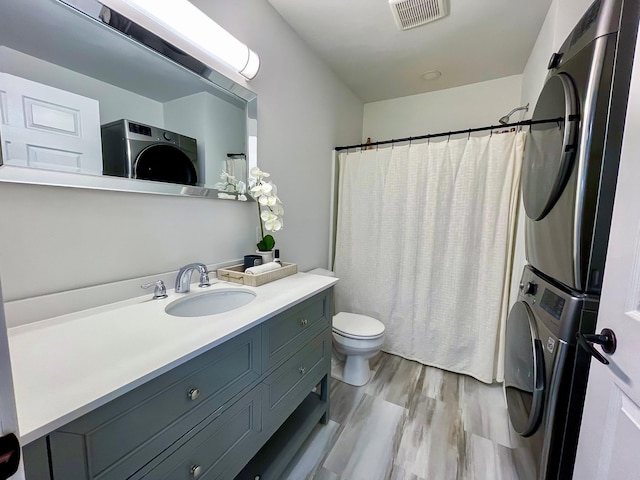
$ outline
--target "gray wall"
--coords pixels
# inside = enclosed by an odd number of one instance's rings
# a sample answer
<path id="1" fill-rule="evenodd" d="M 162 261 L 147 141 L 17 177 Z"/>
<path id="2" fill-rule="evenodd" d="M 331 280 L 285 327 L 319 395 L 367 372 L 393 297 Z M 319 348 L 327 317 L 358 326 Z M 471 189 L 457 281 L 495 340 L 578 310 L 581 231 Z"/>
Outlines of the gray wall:
<path id="1" fill-rule="evenodd" d="M 255 248 L 257 217 L 254 204 L 54 187 L 5 184 L 0 184 L 0 273 L 6 301 L 174 270 L 191 261 L 216 263 L 240 258 Z M 281 247 L 283 260 L 297 262 L 302 270 L 327 263 L 331 152 L 335 145 L 358 142 L 361 136 L 363 105 L 308 48 L 265 0 L 200 0 L 193 2 L 258 53 L 262 61 L 259 75 L 247 86 L 258 94 L 258 160 L 263 168 L 271 173 L 285 207 L 285 229 L 276 235 L 277 246 Z"/>

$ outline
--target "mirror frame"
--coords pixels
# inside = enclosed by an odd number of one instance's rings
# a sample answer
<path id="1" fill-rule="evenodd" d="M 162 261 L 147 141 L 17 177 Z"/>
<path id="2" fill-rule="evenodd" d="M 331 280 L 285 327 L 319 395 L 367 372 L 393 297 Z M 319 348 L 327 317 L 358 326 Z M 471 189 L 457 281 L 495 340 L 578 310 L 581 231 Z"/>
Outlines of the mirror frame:
<path id="1" fill-rule="evenodd" d="M 4 164 L 1 147 L 0 149 L 0 182 L 41 185 L 138 193 L 144 193 L 238 200 L 238 195 L 231 192 L 221 192 L 213 186 L 194 186 L 103 175 L 95 175 L 34 168 Z M 65 8 L 81 17 L 83 21 L 93 22 L 96 28 L 106 28 L 114 35 L 119 36 L 148 55 L 153 55 L 170 63 L 175 67 L 197 77 L 226 96 L 230 96 L 245 104 L 246 119 L 245 123 L 246 127 L 245 149 L 247 178 L 242 180 L 248 183 L 249 173 L 252 167 L 257 167 L 257 95 L 209 66 L 203 74 L 196 73 L 168 57 L 71 5 L 62 0 L 38 0 L 55 4 L 61 8 Z M 239 200 L 248 201 L 254 200 L 247 194 Z M 2 141 L 0 130 L 0 146 Z"/>

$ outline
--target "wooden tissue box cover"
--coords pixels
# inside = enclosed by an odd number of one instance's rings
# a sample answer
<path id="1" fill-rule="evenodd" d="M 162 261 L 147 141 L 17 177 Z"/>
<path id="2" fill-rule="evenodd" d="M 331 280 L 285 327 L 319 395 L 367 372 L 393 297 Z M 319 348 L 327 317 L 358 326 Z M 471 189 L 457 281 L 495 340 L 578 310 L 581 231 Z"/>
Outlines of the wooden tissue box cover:
<path id="1" fill-rule="evenodd" d="M 282 262 L 282 267 L 278 269 L 255 275 L 247 274 L 243 273 L 244 267 L 242 264 L 228 267 L 217 270 L 217 279 L 248 286 L 256 287 L 297 273 L 297 264 Z"/>

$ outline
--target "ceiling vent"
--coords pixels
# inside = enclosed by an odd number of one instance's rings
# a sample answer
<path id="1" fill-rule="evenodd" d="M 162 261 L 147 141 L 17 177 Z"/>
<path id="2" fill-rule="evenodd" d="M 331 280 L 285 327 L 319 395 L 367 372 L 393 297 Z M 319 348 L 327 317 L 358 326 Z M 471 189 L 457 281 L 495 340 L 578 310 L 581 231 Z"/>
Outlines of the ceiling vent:
<path id="1" fill-rule="evenodd" d="M 441 18 L 447 15 L 446 6 L 446 0 L 389 0 L 389 4 L 398 28 L 405 30 L 423 25 Z"/>

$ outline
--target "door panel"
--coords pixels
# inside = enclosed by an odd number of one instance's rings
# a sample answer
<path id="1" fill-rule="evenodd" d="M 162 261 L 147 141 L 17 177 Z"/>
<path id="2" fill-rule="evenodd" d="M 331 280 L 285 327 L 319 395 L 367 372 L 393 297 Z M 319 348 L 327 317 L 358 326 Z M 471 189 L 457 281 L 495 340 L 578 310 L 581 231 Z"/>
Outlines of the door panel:
<path id="1" fill-rule="evenodd" d="M 96 100 L 4 73 L 0 77 L 0 102 L 3 157 L 5 164 L 79 173 L 102 174 L 102 163 L 99 106 Z"/>
<path id="2" fill-rule="evenodd" d="M 640 137 L 637 133 L 640 129 L 640 46 L 636 41 L 634 63 L 615 200 L 597 328 L 598 333 L 605 328 L 613 329 L 617 338 L 617 347 L 613 354 L 604 353 L 599 345 L 594 345 L 610 363 L 606 365 L 592 359 L 574 474 L 574 479 L 587 480 L 593 479 L 605 480 L 638 478 L 637 467 L 638 446 L 640 442 L 640 358 L 638 346 L 640 342 L 640 217 L 637 212 L 640 201 L 640 190 L 637 185 L 640 174 Z"/>

